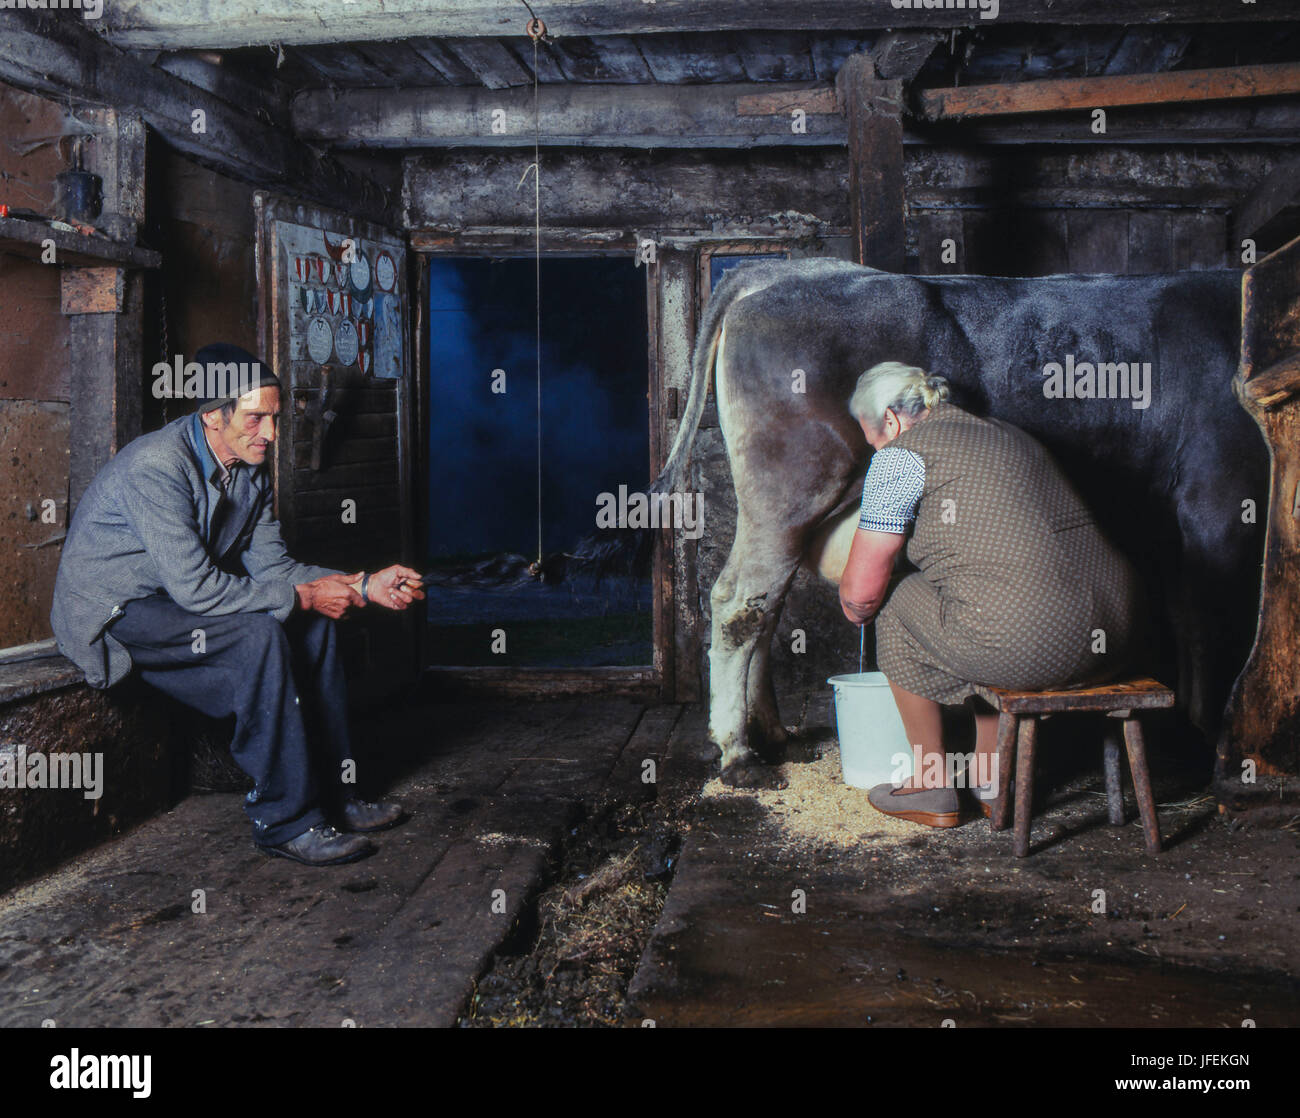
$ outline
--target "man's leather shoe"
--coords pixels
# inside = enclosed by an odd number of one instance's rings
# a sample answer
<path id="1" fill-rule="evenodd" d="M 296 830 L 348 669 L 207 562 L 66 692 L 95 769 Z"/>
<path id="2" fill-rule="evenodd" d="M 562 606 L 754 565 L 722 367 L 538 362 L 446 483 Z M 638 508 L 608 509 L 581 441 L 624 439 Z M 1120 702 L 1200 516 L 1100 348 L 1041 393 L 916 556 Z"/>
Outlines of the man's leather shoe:
<path id="1" fill-rule="evenodd" d="M 298 836 L 278 845 L 256 844 L 261 851 L 269 855 L 284 857 L 310 866 L 324 866 L 348 863 L 359 859 L 374 851 L 373 844 L 360 836 L 343 834 L 329 825 L 317 825 Z"/>
<path id="2" fill-rule="evenodd" d="M 365 833 L 384 830 L 395 825 L 404 818 L 404 810 L 400 804 L 393 802 L 372 803 L 353 798 L 344 801 L 342 813 L 342 822 L 344 831 Z"/>

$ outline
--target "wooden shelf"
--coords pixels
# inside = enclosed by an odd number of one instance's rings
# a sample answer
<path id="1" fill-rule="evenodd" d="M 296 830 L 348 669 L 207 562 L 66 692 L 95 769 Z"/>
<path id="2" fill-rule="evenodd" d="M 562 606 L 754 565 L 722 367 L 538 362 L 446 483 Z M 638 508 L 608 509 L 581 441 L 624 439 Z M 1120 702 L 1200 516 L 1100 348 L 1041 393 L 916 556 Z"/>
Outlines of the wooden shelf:
<path id="1" fill-rule="evenodd" d="M 37 260 L 41 259 L 44 240 L 54 240 L 56 252 L 56 266 L 67 267 L 110 266 L 124 268 L 155 268 L 161 265 L 161 254 L 141 247 L 121 244 L 97 235 L 86 236 L 78 233 L 55 230 L 43 224 L 18 218 L 0 218 L 0 252 Z"/>

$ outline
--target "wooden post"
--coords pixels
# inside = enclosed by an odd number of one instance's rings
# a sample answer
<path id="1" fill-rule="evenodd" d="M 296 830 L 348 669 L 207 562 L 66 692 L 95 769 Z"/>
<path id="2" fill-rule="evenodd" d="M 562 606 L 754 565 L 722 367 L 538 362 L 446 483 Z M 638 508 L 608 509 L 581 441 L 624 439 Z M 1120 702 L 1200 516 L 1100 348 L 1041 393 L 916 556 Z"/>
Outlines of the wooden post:
<path id="1" fill-rule="evenodd" d="M 904 271 L 904 205 L 902 109 L 902 80 L 879 80 L 871 56 L 859 53 L 848 58 L 837 74 L 837 94 L 848 121 L 850 172 L 850 210 L 856 262 L 893 272 Z"/>
<path id="2" fill-rule="evenodd" d="M 143 275 L 138 269 L 122 267 L 65 268 L 62 277 L 61 310 L 70 317 L 70 400 L 69 519 L 90 481 L 116 452 L 141 433 L 143 418 Z M 80 117 L 98 128 L 88 149 L 87 168 L 103 178 L 103 214 L 101 224 L 130 244 L 144 217 L 144 169 L 145 129 L 140 116 L 109 109 L 85 110 Z"/>
<path id="3" fill-rule="evenodd" d="M 1259 426 L 1270 449 L 1271 477 L 1258 627 L 1255 644 L 1229 698 L 1216 758 L 1215 789 L 1221 812 L 1250 815 L 1260 821 L 1273 814 L 1280 823 L 1294 816 L 1300 797 L 1300 677 L 1295 669 L 1300 653 L 1300 458 L 1300 245 L 1298 238 L 1246 271 L 1243 283 L 1243 332 L 1241 369 L 1233 384 L 1237 397 Z"/>

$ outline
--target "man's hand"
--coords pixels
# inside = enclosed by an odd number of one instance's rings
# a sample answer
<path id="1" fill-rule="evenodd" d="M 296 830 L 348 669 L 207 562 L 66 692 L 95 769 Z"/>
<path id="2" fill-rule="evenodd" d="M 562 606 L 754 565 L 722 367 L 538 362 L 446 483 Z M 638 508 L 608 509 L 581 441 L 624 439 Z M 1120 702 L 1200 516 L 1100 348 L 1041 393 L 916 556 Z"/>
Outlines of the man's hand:
<path id="1" fill-rule="evenodd" d="M 324 576 L 314 581 L 296 586 L 301 608 L 305 611 L 313 611 L 334 619 L 340 619 L 350 607 L 365 605 L 360 595 L 350 584 L 357 582 L 362 576 L 362 572 L 350 575 L 342 574 Z"/>
<path id="2" fill-rule="evenodd" d="M 422 580 L 420 573 L 405 566 L 394 565 L 370 576 L 367 591 L 368 599 L 386 608 L 397 610 L 404 610 L 415 600 L 423 600 L 426 596 L 421 588 Z"/>

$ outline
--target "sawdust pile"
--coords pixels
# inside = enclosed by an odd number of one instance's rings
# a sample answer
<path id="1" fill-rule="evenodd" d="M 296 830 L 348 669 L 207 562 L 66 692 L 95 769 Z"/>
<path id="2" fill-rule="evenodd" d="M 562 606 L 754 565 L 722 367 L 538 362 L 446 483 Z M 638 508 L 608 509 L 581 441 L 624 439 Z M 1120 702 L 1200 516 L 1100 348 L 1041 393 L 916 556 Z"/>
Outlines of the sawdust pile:
<path id="1" fill-rule="evenodd" d="M 770 820 L 780 828 L 783 849 L 805 851 L 830 847 L 845 851 L 860 848 L 865 840 L 911 839 L 929 830 L 921 825 L 884 815 L 872 808 L 867 799 L 867 791 L 844 784 L 838 745 L 830 741 L 815 760 L 781 765 L 781 775 L 789 786 L 783 789 L 732 789 L 715 776 L 703 789 L 703 798 L 720 800 L 732 797 L 748 797 L 766 810 Z"/>

